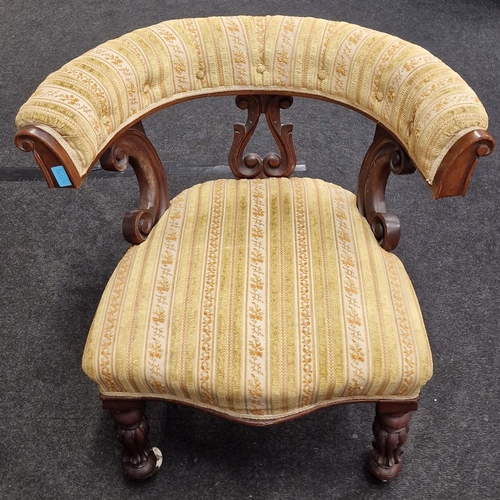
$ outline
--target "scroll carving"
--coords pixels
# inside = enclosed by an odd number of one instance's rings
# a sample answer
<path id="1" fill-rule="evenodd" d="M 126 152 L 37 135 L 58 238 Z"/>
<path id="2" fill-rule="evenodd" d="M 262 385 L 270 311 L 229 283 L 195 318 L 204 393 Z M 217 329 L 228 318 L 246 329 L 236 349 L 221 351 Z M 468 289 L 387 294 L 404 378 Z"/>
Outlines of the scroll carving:
<path id="1" fill-rule="evenodd" d="M 284 95 L 241 95 L 236 98 L 236 105 L 243 110 L 247 110 L 248 114 L 246 124 L 235 124 L 233 140 L 228 159 L 229 165 L 236 178 L 277 177 L 290 176 L 294 171 L 296 164 L 296 155 L 293 143 L 292 133 L 293 125 L 289 124 L 281 125 L 280 109 L 289 109 L 293 102 L 292 96 Z M 257 154 L 251 153 L 244 155 L 244 151 L 255 130 L 261 114 L 265 114 L 267 123 L 279 149 L 279 153 L 268 153 L 263 158 Z"/>
<path id="2" fill-rule="evenodd" d="M 399 244 L 400 230 L 400 223 L 397 216 L 387 212 L 385 200 L 385 191 L 388 178 L 391 172 L 397 175 L 414 173 L 415 167 L 398 141 L 385 129 L 378 125 L 376 130 L 374 139 L 364 159 L 359 176 L 356 195 L 358 208 L 368 221 L 379 244 L 387 251 L 392 251 Z"/>
<path id="3" fill-rule="evenodd" d="M 82 179 L 78 173 L 73 161 L 63 147 L 58 143 L 56 139 L 44 130 L 34 125 L 24 127 L 17 132 L 14 139 L 16 146 L 21 150 L 25 152 L 32 152 L 36 162 L 40 169 L 50 189 L 59 186 L 51 170 L 53 166 L 63 165 L 73 187 L 77 188 L 82 184 Z"/>
<path id="4" fill-rule="evenodd" d="M 129 164 L 133 169 L 138 180 L 140 196 L 138 209 L 128 211 L 125 215 L 123 222 L 123 233 L 126 240 L 133 244 L 139 244 L 144 241 L 158 220 L 169 206 L 168 195 L 168 184 L 162 164 L 153 146 L 147 137 L 141 122 L 124 132 L 100 158 L 102 169 L 116 171 L 124 171 Z"/>
<path id="5" fill-rule="evenodd" d="M 495 148 L 495 141 L 491 135 L 486 131 L 480 130 L 475 130 L 466 134 L 457 141 L 447 153 L 438 169 L 431 185 L 430 189 L 435 199 L 446 197 L 459 195 L 464 196 L 466 192 L 471 178 L 480 157 L 491 155 Z"/>
<path id="6" fill-rule="evenodd" d="M 380 411 L 379 405 L 377 405 L 377 411 L 373 426 L 373 449 L 370 454 L 368 460 L 368 467 L 371 473 L 375 475 L 379 480 L 385 481 L 392 479 L 398 475 L 401 469 L 401 456 L 403 452 L 402 448 L 407 439 L 412 412 L 396 413 L 384 413 Z"/>
<path id="7" fill-rule="evenodd" d="M 145 412 L 145 403 L 142 401 L 127 400 L 119 401 L 109 401 L 103 400 L 103 407 L 109 409 L 111 415 L 115 424 L 116 437 L 122 446 L 122 467 L 124 475 L 132 479 L 144 480 L 151 476 L 158 470 L 157 461 L 157 456 L 149 441 L 149 424 Z"/>

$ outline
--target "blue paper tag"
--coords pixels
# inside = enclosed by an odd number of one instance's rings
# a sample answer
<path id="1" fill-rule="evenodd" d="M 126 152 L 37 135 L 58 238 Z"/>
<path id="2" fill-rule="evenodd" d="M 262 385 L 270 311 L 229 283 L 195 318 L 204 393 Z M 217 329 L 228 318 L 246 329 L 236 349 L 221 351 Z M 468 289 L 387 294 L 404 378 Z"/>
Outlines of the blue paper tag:
<path id="1" fill-rule="evenodd" d="M 53 166 L 55 167 L 51 167 L 52 172 L 60 188 L 61 187 L 67 187 L 72 185 L 72 184 L 63 166 Z"/>

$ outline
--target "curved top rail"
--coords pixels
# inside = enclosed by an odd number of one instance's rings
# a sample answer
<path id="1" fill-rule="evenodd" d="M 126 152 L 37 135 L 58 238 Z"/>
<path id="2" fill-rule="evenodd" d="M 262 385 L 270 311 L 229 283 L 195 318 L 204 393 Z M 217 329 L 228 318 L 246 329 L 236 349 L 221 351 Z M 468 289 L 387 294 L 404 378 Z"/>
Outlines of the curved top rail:
<path id="1" fill-rule="evenodd" d="M 62 148 L 55 156 L 65 158 L 64 166 L 74 185 L 78 186 L 101 155 L 120 133 L 152 112 L 180 101 L 208 95 L 258 93 L 286 93 L 334 101 L 352 108 L 380 123 L 398 139 L 438 197 L 453 193 L 432 186 L 434 178 L 445 179 L 454 163 L 448 154 L 462 137 L 480 131 L 473 142 L 466 140 L 473 160 L 492 151 L 495 142 L 487 132 L 488 117 L 478 97 L 459 75 L 423 48 L 390 35 L 351 24 L 320 19 L 279 16 L 256 17 L 239 16 L 173 20 L 138 30 L 103 44 L 68 63 L 48 77 L 21 108 L 16 118 L 18 147 L 25 148 L 34 126 L 44 138 L 44 145 L 54 139 Z M 446 163 L 446 175 L 438 172 L 441 163 Z"/>

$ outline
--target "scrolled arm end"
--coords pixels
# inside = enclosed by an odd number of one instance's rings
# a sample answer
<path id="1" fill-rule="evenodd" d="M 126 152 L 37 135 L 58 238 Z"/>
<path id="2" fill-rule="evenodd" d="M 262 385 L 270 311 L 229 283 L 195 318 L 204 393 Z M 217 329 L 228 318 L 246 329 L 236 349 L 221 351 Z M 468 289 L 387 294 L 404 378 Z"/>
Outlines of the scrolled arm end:
<path id="1" fill-rule="evenodd" d="M 470 180 L 480 157 L 491 155 L 495 148 L 495 139 L 485 130 L 474 130 L 461 137 L 449 150 L 443 159 L 430 186 L 431 193 L 435 199 L 466 194 Z"/>
<path id="2" fill-rule="evenodd" d="M 14 142 L 17 148 L 25 152 L 32 152 L 36 162 L 40 168 L 49 188 L 62 187 L 71 187 L 78 188 L 83 181 L 72 160 L 66 151 L 53 136 L 43 129 L 35 125 L 31 125 L 20 128 L 14 137 Z M 66 181 L 63 183 L 54 172 L 54 167 L 63 167 Z"/>

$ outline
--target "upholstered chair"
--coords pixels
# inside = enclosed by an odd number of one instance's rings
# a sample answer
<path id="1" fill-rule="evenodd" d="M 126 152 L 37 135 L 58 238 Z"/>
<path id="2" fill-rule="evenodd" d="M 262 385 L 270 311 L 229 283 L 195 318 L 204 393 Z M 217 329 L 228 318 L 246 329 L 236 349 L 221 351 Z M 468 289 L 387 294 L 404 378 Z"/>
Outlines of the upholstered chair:
<path id="1" fill-rule="evenodd" d="M 130 165 L 137 175 L 140 189 L 139 207 L 126 213 L 123 224 L 125 238 L 132 244 L 111 276 L 92 324 L 83 356 L 83 371 L 95 382 L 103 404 L 113 418 L 118 439 L 123 446 L 122 469 L 127 477 L 144 479 L 154 474 L 161 462 L 161 452 L 149 444 L 145 401 L 160 400 L 184 404 L 247 424 L 266 425 L 292 419 L 328 406 L 347 403 L 375 403 L 374 440 L 367 467 L 381 481 L 395 477 L 401 469 L 401 452 L 421 390 L 432 375 L 432 356 L 418 301 L 402 262 L 391 252 L 399 241 L 399 220 L 385 208 L 385 187 L 389 174 L 419 172 L 435 198 L 464 194 L 479 157 L 490 154 L 494 147 L 485 110 L 475 93 L 458 74 L 424 49 L 393 36 L 343 22 L 283 16 L 253 17 L 242 16 L 168 21 L 136 31 L 98 46 L 49 75 L 18 112 L 16 142 L 20 149 L 32 152 L 50 187 L 79 187 L 98 161 L 108 170 L 124 170 Z M 222 179 L 192 186 L 170 201 L 164 169 L 140 121 L 156 111 L 190 99 L 234 94 L 237 105 L 248 113 L 246 124 L 234 126 L 234 138 L 228 161 L 236 180 Z M 361 167 L 356 195 L 324 180 L 292 177 L 296 162 L 291 125 L 281 125 L 280 110 L 289 107 L 296 96 L 341 104 L 375 121 L 375 136 Z M 245 154 L 246 145 L 263 113 L 280 152 L 265 155 Z"/>

